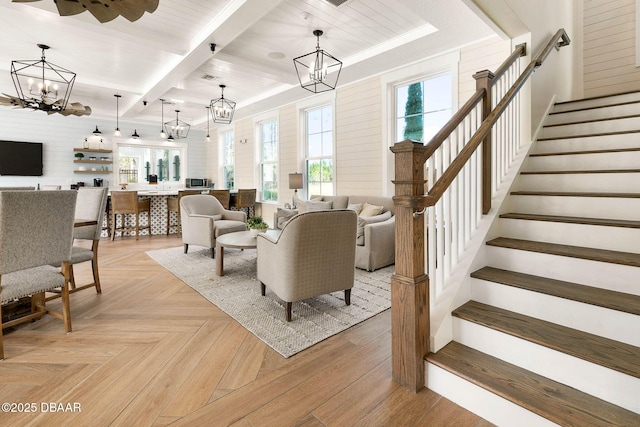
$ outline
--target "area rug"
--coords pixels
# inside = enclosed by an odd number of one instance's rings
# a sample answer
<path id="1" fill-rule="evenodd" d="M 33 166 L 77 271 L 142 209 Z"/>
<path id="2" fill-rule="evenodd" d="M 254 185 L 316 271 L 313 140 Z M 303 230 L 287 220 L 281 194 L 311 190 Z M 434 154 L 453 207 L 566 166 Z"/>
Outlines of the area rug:
<path id="1" fill-rule="evenodd" d="M 267 288 L 266 296 L 261 295 L 259 282 L 256 277 L 256 251 L 252 249 L 243 250 L 225 248 L 224 261 L 224 276 L 216 276 L 215 271 L 215 260 L 211 258 L 209 250 L 193 248 L 185 255 L 182 247 L 172 248 L 145 252 L 153 259 L 226 313 L 280 354 L 287 358 L 323 340 L 390 308 L 390 280 L 394 270 L 391 266 L 371 272 L 355 269 L 355 280 L 351 295 L 351 306 L 346 306 L 344 302 L 344 292 L 337 292 L 293 303 L 292 322 L 286 322 L 284 303 Z"/>

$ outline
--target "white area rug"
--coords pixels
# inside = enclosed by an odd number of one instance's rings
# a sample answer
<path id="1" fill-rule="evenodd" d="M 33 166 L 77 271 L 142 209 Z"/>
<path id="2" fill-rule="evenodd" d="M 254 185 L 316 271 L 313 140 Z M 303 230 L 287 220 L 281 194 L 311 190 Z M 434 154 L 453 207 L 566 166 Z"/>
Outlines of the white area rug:
<path id="1" fill-rule="evenodd" d="M 224 260 L 225 277 L 215 275 L 215 260 L 211 258 L 209 250 L 191 247 L 187 255 L 183 254 L 183 247 L 172 248 L 146 252 L 149 256 L 225 312 L 284 357 L 289 357 L 325 339 L 390 308 L 390 280 L 395 266 L 391 266 L 372 272 L 355 269 L 355 280 L 351 295 L 351 306 L 345 306 L 343 291 L 293 303 L 292 322 L 286 322 L 284 303 L 267 288 L 267 296 L 260 295 L 260 284 L 256 277 L 256 251 L 252 249 L 243 250 L 225 249 Z"/>

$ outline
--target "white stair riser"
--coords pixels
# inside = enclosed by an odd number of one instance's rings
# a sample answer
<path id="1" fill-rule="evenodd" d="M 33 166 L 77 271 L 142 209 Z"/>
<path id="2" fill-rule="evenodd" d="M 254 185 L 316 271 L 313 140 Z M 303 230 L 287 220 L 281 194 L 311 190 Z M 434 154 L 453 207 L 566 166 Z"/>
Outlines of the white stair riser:
<path id="1" fill-rule="evenodd" d="M 524 174 L 519 176 L 512 190 L 527 191 L 555 191 L 578 192 L 609 192 L 628 193 L 635 192 L 640 193 L 640 172 L 638 173 L 614 173 L 572 174 Z M 593 216 L 590 213 L 586 216 Z"/>
<path id="2" fill-rule="evenodd" d="M 542 138 L 563 137 L 570 136 L 597 134 L 603 133 L 626 131 L 634 131 L 640 129 L 640 118 L 626 118 L 628 119 L 607 120 L 596 122 L 592 122 L 569 125 L 565 125 L 548 127 L 545 126 L 540 136 Z"/>
<path id="3" fill-rule="evenodd" d="M 530 156 L 523 167 L 522 171 L 565 171 L 588 170 L 640 169 L 640 151 L 631 151 L 627 152 L 608 153 L 590 154 L 581 154 L 546 156 Z M 640 182 L 638 182 L 638 187 L 640 190 Z"/>
<path id="4" fill-rule="evenodd" d="M 640 379 L 591 363 L 528 341 L 481 326 L 458 318 L 454 318 L 454 339 L 465 345 L 545 377 L 577 389 L 606 401 L 635 412 L 640 412 L 640 401 L 637 397 L 637 392 L 640 388 Z"/>
<path id="5" fill-rule="evenodd" d="M 640 101 L 640 93 L 636 92 L 631 92 L 633 93 L 622 94 L 583 100 L 572 102 L 556 104 L 553 109 L 554 112 L 558 112 L 595 107 L 606 105 L 610 105 L 628 102 Z"/>
<path id="6" fill-rule="evenodd" d="M 637 102 L 632 104 L 619 105 L 590 109 L 575 111 L 565 112 L 558 114 L 550 114 L 545 121 L 546 125 L 592 120 L 596 120 L 606 118 L 614 118 L 623 116 L 636 115 L 640 114 L 640 103 Z"/>
<path id="7" fill-rule="evenodd" d="M 535 146 L 530 153 L 541 153 L 595 150 L 611 148 L 631 148 L 640 147 L 640 132 L 609 135 L 605 136 L 596 136 L 576 138 L 571 138 L 551 140 L 543 140 L 537 141 Z"/>
<path id="8" fill-rule="evenodd" d="M 542 241 L 548 243 L 552 243 L 634 253 L 640 254 L 640 229 L 567 223 L 543 221 L 501 218 L 499 225 L 502 237 L 506 237 L 525 240 Z"/>
<path id="9" fill-rule="evenodd" d="M 638 220 L 638 212 L 640 212 L 640 198 L 587 197 L 555 196 L 513 195 L 509 199 L 505 209 L 501 210 L 504 212 L 516 212 L 537 214 L 558 215 L 574 216 L 578 217 L 587 215 L 591 217 L 600 218 L 634 220 Z"/>
<path id="10" fill-rule="evenodd" d="M 640 347 L 640 337 L 637 332 L 640 327 L 640 317 L 631 314 L 554 296 L 506 285 L 474 278 L 471 278 L 471 298 L 475 301 L 490 305 L 560 325 Z"/>
<path id="11" fill-rule="evenodd" d="M 565 281 L 617 291 L 636 295 L 640 295 L 640 289 L 638 285 L 638 277 L 640 277 L 640 268 L 636 267 L 547 254 L 535 252 L 518 250 L 492 246 L 488 246 L 486 252 L 488 265 L 498 268 Z"/>
<path id="12" fill-rule="evenodd" d="M 513 426 L 516 419 L 518 427 L 557 427 L 558 425 L 507 400 L 474 384 L 465 380 L 458 376 L 430 363 L 426 362 L 426 386 L 431 390 L 474 413 L 497 426 Z"/>

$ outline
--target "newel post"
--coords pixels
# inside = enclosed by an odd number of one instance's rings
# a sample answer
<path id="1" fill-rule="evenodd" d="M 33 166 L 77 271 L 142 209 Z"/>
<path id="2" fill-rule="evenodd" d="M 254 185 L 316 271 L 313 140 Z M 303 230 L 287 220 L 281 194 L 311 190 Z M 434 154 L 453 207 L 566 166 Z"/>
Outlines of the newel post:
<path id="1" fill-rule="evenodd" d="M 406 140 L 395 144 L 390 150 L 395 154 L 395 218 L 396 224 L 395 247 L 395 273 L 391 278 L 392 372 L 393 380 L 412 391 L 418 391 L 425 386 L 425 364 L 424 357 L 428 351 L 429 329 L 429 281 L 425 271 L 424 215 L 413 215 L 422 209 L 418 204 L 424 194 L 425 178 L 424 164 L 421 159 L 425 148 L 422 144 Z"/>
<path id="2" fill-rule="evenodd" d="M 483 140 L 482 147 L 482 208 L 483 214 L 487 214 L 491 208 L 491 197 L 492 193 L 491 186 L 492 164 L 492 137 L 490 131 Z M 476 89 L 485 89 L 485 94 L 482 101 L 482 121 L 484 121 L 492 110 L 492 82 L 495 76 L 490 70 L 482 70 L 473 75 L 476 80 Z"/>

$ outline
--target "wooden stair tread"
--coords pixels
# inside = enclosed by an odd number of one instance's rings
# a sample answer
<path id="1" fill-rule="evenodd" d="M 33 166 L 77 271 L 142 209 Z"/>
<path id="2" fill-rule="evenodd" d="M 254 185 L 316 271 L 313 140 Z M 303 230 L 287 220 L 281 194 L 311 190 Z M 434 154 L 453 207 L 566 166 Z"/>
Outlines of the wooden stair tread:
<path id="1" fill-rule="evenodd" d="M 500 237 L 488 241 L 487 245 L 514 249 L 556 255 L 615 264 L 640 267 L 640 254 L 600 249 L 559 244 Z"/>
<path id="2" fill-rule="evenodd" d="M 508 400 L 560 425 L 585 426 L 623 426 L 640 425 L 640 415 L 614 405 L 554 381 L 455 342 L 452 342 L 436 353 L 429 353 L 426 358 L 429 362 L 459 376 Z"/>
<path id="3" fill-rule="evenodd" d="M 640 221 L 597 218 L 577 217 L 553 215 L 532 214 L 520 213 L 508 213 L 500 215 L 500 218 L 511 219 L 530 220 L 537 221 L 556 222 L 602 226 L 620 227 L 627 228 L 640 228 Z"/>
<path id="4" fill-rule="evenodd" d="M 472 273 L 471 277 L 558 297 L 636 315 L 640 315 L 640 296 L 611 290 L 543 277 L 486 266 Z"/>
<path id="5" fill-rule="evenodd" d="M 511 335 L 572 356 L 640 379 L 640 348 L 631 345 L 531 317 L 474 301 L 470 301 L 453 311 L 453 316 Z"/>
<path id="6" fill-rule="evenodd" d="M 594 154 L 618 153 L 629 152 L 633 152 L 640 151 L 640 147 L 632 147 L 628 148 L 603 149 L 595 150 L 571 151 L 554 152 L 542 153 L 535 153 L 528 155 L 531 157 L 543 157 L 554 156 L 571 155 Z"/>
<path id="7" fill-rule="evenodd" d="M 546 174 L 594 174 L 617 173 L 639 173 L 640 169 L 596 169 L 594 170 L 561 170 L 539 171 L 521 171 L 520 173 L 523 175 Z"/>
<path id="8" fill-rule="evenodd" d="M 513 191 L 509 194 L 514 195 L 520 195 L 543 196 L 558 196 L 581 197 L 599 197 L 622 198 L 640 198 L 640 193 L 629 193 L 595 192 L 578 192 L 556 191 Z"/>
<path id="9" fill-rule="evenodd" d="M 593 110 L 607 108 L 619 106 L 631 105 L 640 103 L 637 99 L 636 101 L 631 101 L 614 103 L 610 104 L 599 105 L 587 107 L 577 108 L 571 110 L 552 112 L 549 113 L 550 116 L 554 115 L 558 115 L 570 113 Z M 568 103 L 573 102 L 580 102 L 584 101 L 582 98 L 581 100 L 564 102 L 562 103 L 557 103 L 554 105 L 559 105 Z"/>
<path id="10" fill-rule="evenodd" d="M 563 126 L 582 124 L 601 122 L 611 121 L 616 120 L 622 120 L 627 119 L 640 118 L 640 114 L 634 114 L 632 115 L 627 115 L 621 116 L 600 118 L 583 120 L 568 122 L 553 124 L 544 125 L 543 128 L 549 128 Z"/>
<path id="11" fill-rule="evenodd" d="M 579 134 L 563 136 L 549 137 L 544 137 L 536 139 L 539 141 L 547 141 L 567 139 L 573 139 L 578 138 L 608 136 L 616 135 L 629 134 L 640 133 L 640 130 L 628 130 L 626 131 L 617 131 L 596 133 L 586 134 Z"/>

